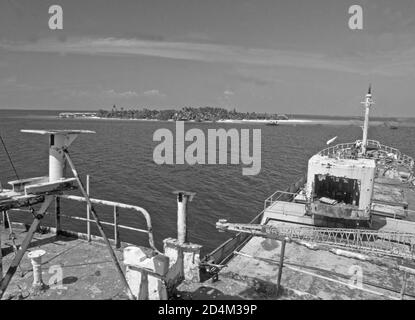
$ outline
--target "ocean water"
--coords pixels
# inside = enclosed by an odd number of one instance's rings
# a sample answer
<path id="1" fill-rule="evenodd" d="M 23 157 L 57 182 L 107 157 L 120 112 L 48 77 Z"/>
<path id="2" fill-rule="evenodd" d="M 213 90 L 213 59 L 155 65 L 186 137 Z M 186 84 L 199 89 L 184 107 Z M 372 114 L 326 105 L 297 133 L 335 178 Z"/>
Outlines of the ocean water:
<path id="1" fill-rule="evenodd" d="M 175 123 L 143 121 L 76 119 L 58 119 L 54 111 L 20 111 L 0 110 L 0 131 L 11 155 L 20 179 L 48 174 L 48 140 L 46 136 L 22 133 L 20 129 L 82 129 L 95 130 L 96 134 L 79 136 L 69 149 L 74 163 L 83 180 L 88 173 L 91 178 L 91 197 L 121 202 L 145 208 L 151 214 L 156 244 L 161 250 L 163 238 L 176 237 L 176 226 L 177 204 L 173 190 L 183 190 L 197 192 L 188 209 L 188 233 L 190 241 L 203 245 L 202 253 L 207 253 L 229 238 L 229 234 L 217 232 L 214 224 L 220 219 L 243 223 L 248 222 L 262 210 L 264 200 L 276 190 L 283 189 L 300 177 L 306 170 L 308 158 L 326 146 L 326 141 L 338 135 L 336 143 L 353 141 L 361 137 L 361 128 L 357 126 L 333 125 L 282 125 L 278 127 L 249 124 L 185 123 L 185 129 L 200 128 L 206 133 L 211 128 L 261 129 L 262 143 L 262 160 L 260 173 L 255 176 L 242 176 L 242 165 L 156 165 L 153 160 L 153 151 L 158 142 L 153 142 L 153 133 L 159 128 L 168 128 L 174 133 Z M 398 148 L 405 153 L 415 157 L 415 127 L 403 127 L 394 131 L 382 126 L 370 127 L 369 138 Z M 6 188 L 7 182 L 16 178 L 4 151 L 0 145 L 0 178 L 2 185 Z M 62 206 L 64 214 L 86 217 L 86 205 L 63 200 Z M 120 210 L 120 224 L 143 227 L 144 220 L 133 212 Z M 147 237 L 143 234 L 121 230 L 122 240 L 142 245 L 146 244 Z M 62 223 L 63 227 L 85 232 L 87 227 L 82 222 L 65 219 Z M 112 208 L 98 206 L 97 211 L 102 221 L 112 221 Z M 22 213 L 15 213 L 10 217 L 14 220 L 31 221 L 31 215 Z M 46 226 L 54 221 L 50 213 L 42 223 Z M 107 234 L 112 238 L 112 229 L 105 227 Z"/>

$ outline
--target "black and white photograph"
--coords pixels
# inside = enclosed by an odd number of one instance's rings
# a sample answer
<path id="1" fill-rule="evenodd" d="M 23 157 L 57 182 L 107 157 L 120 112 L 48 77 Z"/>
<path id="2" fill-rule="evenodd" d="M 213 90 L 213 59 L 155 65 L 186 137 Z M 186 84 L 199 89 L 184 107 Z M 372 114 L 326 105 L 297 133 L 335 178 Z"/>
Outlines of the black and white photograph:
<path id="1" fill-rule="evenodd" d="M 148 300 L 132 303 L 136 311 L 151 305 L 151 319 L 259 316 L 271 300 L 274 311 L 285 300 L 415 300 L 415 1 L 407 0 L 0 0 L 0 300 Z"/>

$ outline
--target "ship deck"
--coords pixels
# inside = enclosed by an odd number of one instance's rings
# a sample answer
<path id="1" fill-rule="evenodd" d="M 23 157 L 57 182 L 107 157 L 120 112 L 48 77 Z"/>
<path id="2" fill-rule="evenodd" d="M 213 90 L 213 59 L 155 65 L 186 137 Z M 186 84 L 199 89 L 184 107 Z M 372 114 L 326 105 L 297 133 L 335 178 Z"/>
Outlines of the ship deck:
<path id="1" fill-rule="evenodd" d="M 401 262 L 399 259 L 383 256 L 379 264 L 351 257 L 340 256 L 328 251 L 312 250 L 298 244 L 288 243 L 286 245 L 281 283 L 282 293 L 276 295 L 276 287 L 280 256 L 280 241 L 254 236 L 240 249 L 233 252 L 232 257 L 219 272 L 217 281 L 211 279 L 201 284 L 183 284 L 179 287 L 182 295 L 196 299 L 213 299 L 217 298 L 230 299 L 400 299 L 403 284 L 404 272 L 398 269 Z M 393 231 L 415 233 L 415 193 L 413 183 L 402 183 L 399 179 L 382 176 L 375 179 L 375 183 L 372 206 L 372 228 L 381 231 Z M 271 196 L 263 213 L 262 224 L 275 225 L 290 222 L 297 225 L 314 225 L 313 217 L 306 214 L 305 204 L 292 201 L 273 201 Z M 415 299 L 415 276 L 408 273 L 404 299 Z M 362 271 L 362 289 L 348 287 L 349 281 Z"/>
<path id="2" fill-rule="evenodd" d="M 121 281 L 105 245 L 96 241 L 90 242 L 73 237 L 60 236 L 50 233 L 44 234 L 36 233 L 31 244 L 14 276 L 11 281 L 3 299 L 69 300 L 100 299 L 129 299 L 124 292 Z M 27 254 L 35 249 L 42 249 L 47 252 L 42 258 L 42 275 L 43 281 L 48 287 L 43 291 L 34 293 L 31 289 L 33 278 L 32 266 Z M 8 231 L 0 227 L 1 243 L 3 258 L 3 273 L 5 274 L 14 256 L 13 244 L 9 237 Z M 27 232 L 24 228 L 13 226 L 17 244 L 21 244 Z M 62 281 L 57 283 L 53 280 L 58 276 L 58 266 L 62 271 Z M 121 262 L 122 254 L 122 248 L 114 251 Z"/>
<path id="3" fill-rule="evenodd" d="M 404 273 L 399 270 L 354 258 L 337 255 L 327 251 L 314 250 L 292 243 L 286 245 L 281 283 L 282 291 L 278 296 L 276 291 L 277 277 L 279 266 L 281 241 L 253 236 L 240 251 L 236 252 L 234 256 L 219 273 L 217 280 L 211 279 L 202 284 L 184 283 L 179 288 L 181 295 L 195 299 L 351 299 L 400 299 Z M 415 277 L 408 274 L 404 299 L 415 299 Z M 357 279 L 360 271 L 362 275 L 362 289 L 349 287 L 349 283 L 359 284 L 351 279 Z M 392 258 L 383 258 L 391 264 L 399 264 Z M 275 224 L 273 220 L 268 224 Z"/>

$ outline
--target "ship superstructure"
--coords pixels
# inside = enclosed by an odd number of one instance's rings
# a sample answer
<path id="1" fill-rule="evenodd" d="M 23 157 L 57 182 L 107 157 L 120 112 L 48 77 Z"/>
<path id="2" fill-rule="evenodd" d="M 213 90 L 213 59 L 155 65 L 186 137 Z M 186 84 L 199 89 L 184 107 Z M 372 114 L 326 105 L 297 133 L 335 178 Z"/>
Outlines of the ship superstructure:
<path id="1" fill-rule="evenodd" d="M 376 228 L 380 219 L 387 217 L 411 221 L 415 220 L 415 202 L 413 201 L 414 159 L 391 147 L 383 145 L 377 141 L 368 139 L 369 117 L 369 110 L 373 103 L 370 87 L 363 103 L 365 107 L 365 116 L 362 139 L 354 142 L 338 144 L 327 148 L 309 158 L 305 184 L 298 186 L 298 190 L 287 192 L 278 191 L 265 201 L 265 207 L 262 224 L 269 219 L 306 225 L 325 227 L 335 227 Z M 392 224 L 386 223 L 382 228 L 392 228 Z"/>
<path id="2" fill-rule="evenodd" d="M 414 267 L 413 262 L 415 255 L 415 220 L 414 159 L 394 148 L 368 138 L 369 118 L 370 109 L 373 103 L 370 86 L 363 102 L 365 111 L 362 140 L 334 145 L 319 152 L 309 159 L 307 173 L 286 190 L 276 192 L 265 200 L 263 211 L 248 224 L 231 223 L 225 220 L 219 220 L 217 226 L 218 230 L 237 233 L 234 237 L 209 254 L 204 261 L 208 271 L 223 281 L 212 281 L 212 285 L 228 294 L 232 293 L 249 298 L 258 290 L 248 288 L 241 279 L 256 283 L 263 297 L 272 299 L 276 297 L 300 299 L 304 297 L 321 299 L 402 298 L 408 287 L 407 281 L 413 281 Z M 365 275 L 366 285 L 354 285 L 350 280 L 355 272 Z M 415 297 L 414 292 L 408 296 Z M 281 277 L 283 267 L 285 271 Z"/>

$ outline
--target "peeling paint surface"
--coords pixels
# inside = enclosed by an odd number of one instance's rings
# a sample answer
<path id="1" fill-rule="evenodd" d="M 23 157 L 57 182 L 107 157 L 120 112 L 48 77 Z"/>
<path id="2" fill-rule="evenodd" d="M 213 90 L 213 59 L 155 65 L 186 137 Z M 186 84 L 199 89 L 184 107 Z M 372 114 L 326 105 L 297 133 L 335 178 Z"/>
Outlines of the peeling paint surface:
<path id="1" fill-rule="evenodd" d="M 107 249 L 102 243 L 96 242 L 89 243 L 83 240 L 51 234 L 42 234 L 36 233 L 31 245 L 21 262 L 21 268 L 17 270 L 3 298 L 4 299 L 68 300 L 115 299 L 128 299 Z M 42 258 L 42 279 L 46 286 L 45 290 L 34 292 L 31 287 L 33 279 L 32 265 L 27 257 L 27 253 L 40 248 L 47 252 Z M 8 233 L 1 231 L 1 238 L 3 257 L 3 272 L 5 272 L 14 256 L 11 241 L 8 237 Z M 14 228 L 17 244 L 21 243 L 27 231 Z M 122 258 L 122 248 L 115 251 L 120 263 Z M 59 270 L 63 272 L 60 280 Z"/>

